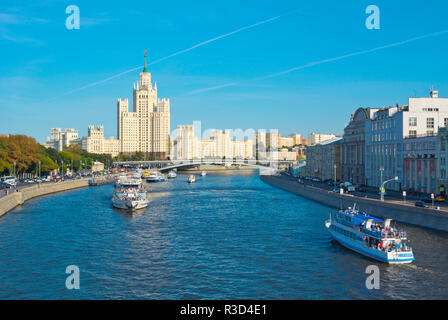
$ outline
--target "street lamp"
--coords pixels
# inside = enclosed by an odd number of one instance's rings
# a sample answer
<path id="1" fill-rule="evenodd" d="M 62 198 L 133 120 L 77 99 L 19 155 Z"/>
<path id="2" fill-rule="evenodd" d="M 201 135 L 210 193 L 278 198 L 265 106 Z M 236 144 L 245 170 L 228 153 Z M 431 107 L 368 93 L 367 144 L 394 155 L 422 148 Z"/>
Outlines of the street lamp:
<path id="1" fill-rule="evenodd" d="M 337 168 L 336 164 L 334 164 L 334 187 L 336 184 L 336 168 Z"/>
<path id="2" fill-rule="evenodd" d="M 14 178 L 16 175 L 16 164 L 15 160 L 13 164 L 14 168 Z"/>
<path id="3" fill-rule="evenodd" d="M 392 181 L 396 181 L 398 180 L 398 176 L 397 176 L 392 179 L 387 180 L 382 183 L 381 186 L 380 191 L 381 197 L 381 201 L 384 201 L 384 185 L 389 182 Z"/>
<path id="4" fill-rule="evenodd" d="M 381 177 L 381 186 L 383 183 L 383 176 L 384 168 L 382 165 L 379 169 Z"/>

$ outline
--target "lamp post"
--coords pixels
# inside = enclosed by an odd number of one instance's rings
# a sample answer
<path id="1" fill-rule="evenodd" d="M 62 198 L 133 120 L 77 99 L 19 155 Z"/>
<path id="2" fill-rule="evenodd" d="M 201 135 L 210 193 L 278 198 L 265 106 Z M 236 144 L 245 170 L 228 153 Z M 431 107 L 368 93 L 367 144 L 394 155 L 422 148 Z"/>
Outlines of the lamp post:
<path id="1" fill-rule="evenodd" d="M 15 160 L 13 164 L 14 170 L 14 178 L 16 175 L 16 164 Z"/>
<path id="2" fill-rule="evenodd" d="M 337 168 L 336 164 L 334 164 L 334 187 L 336 184 L 336 168 Z"/>
<path id="3" fill-rule="evenodd" d="M 384 201 L 384 185 L 389 182 L 393 181 L 397 181 L 398 180 L 398 176 L 397 176 L 392 179 L 387 180 L 382 183 L 381 186 L 380 191 L 381 197 L 381 201 Z"/>
<path id="4" fill-rule="evenodd" d="M 380 173 L 380 175 L 381 179 L 380 177 L 381 182 L 380 182 L 382 186 L 383 182 L 383 176 L 384 168 L 382 165 L 379 169 Z"/>

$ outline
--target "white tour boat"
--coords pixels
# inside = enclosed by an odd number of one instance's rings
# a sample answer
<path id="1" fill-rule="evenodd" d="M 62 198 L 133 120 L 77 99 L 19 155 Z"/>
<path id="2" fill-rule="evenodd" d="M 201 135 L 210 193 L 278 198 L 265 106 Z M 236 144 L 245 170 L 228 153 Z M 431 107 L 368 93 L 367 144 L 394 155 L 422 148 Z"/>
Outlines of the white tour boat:
<path id="1" fill-rule="evenodd" d="M 112 203 L 114 207 L 121 209 L 132 210 L 141 209 L 147 207 L 149 203 L 146 192 L 142 188 L 142 180 L 139 178 L 131 177 L 133 176 L 125 177 L 122 176 L 117 180 L 116 185 L 112 199 Z"/>
<path id="2" fill-rule="evenodd" d="M 412 249 L 407 243 L 407 233 L 391 227 L 391 219 L 385 219 L 385 220 L 370 216 L 349 207 L 347 210 L 341 210 L 333 216 L 330 213 L 330 219 L 325 222 L 325 225 L 332 237 L 344 246 L 359 253 L 379 261 L 391 264 L 404 263 L 410 263 L 415 260 Z"/>
<path id="3" fill-rule="evenodd" d="M 188 183 L 195 183 L 195 179 L 196 180 L 194 175 L 190 175 L 188 179 Z"/>
<path id="4" fill-rule="evenodd" d="M 161 182 L 165 181 L 165 179 L 164 175 L 157 171 L 152 171 L 154 172 L 150 172 L 148 178 L 147 177 L 146 182 L 150 183 L 157 182 Z"/>
<path id="5" fill-rule="evenodd" d="M 203 177 L 206 176 L 206 171 L 202 171 L 201 173 L 201 177 L 202 175 Z"/>
<path id="6" fill-rule="evenodd" d="M 172 170 L 168 173 L 167 178 L 169 179 L 173 179 L 177 177 L 177 175 L 175 171 L 173 170 Z"/>

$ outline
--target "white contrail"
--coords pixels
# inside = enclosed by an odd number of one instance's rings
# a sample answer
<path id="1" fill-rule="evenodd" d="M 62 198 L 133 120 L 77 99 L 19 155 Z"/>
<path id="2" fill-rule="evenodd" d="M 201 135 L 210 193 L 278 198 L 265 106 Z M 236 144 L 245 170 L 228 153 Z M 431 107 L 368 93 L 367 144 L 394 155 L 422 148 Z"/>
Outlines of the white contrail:
<path id="1" fill-rule="evenodd" d="M 191 47 L 182 50 L 161 58 L 150 63 L 147 65 L 153 65 L 173 57 L 177 56 L 195 49 L 202 46 L 218 40 L 224 38 L 225 38 L 248 29 L 250 29 L 260 25 L 265 24 L 278 19 L 286 15 L 285 13 L 284 15 L 280 15 L 266 19 L 250 25 L 239 28 L 233 31 L 213 38 L 199 43 Z M 113 79 L 137 70 L 141 69 L 143 67 L 139 66 L 128 70 L 109 77 L 108 78 L 91 83 L 79 88 L 69 91 L 49 100 L 57 99 L 56 98 L 67 95 L 86 89 L 106 82 Z"/>
<path id="2" fill-rule="evenodd" d="M 296 71 L 304 69 L 310 67 L 322 64 L 344 59 L 355 56 L 366 54 L 385 49 L 402 45 L 419 40 L 423 39 L 437 36 L 448 33 L 448 30 L 441 31 L 416 37 L 406 40 L 370 49 L 355 52 L 336 57 L 326 59 L 312 62 L 299 66 L 295 67 L 279 72 L 256 78 L 251 79 L 251 81 L 262 80 L 271 78 L 279 76 Z M 226 87 L 238 85 L 238 83 L 235 82 L 207 88 L 194 90 L 189 92 L 188 94 L 194 94 L 214 90 Z"/>
<path id="3" fill-rule="evenodd" d="M 226 87 L 234 86 L 238 84 L 239 83 L 234 82 L 232 83 L 230 83 L 219 85 L 212 87 L 200 89 L 194 90 L 189 92 L 189 94 L 195 94 L 218 89 Z"/>
<path id="4" fill-rule="evenodd" d="M 257 26 L 263 24 L 273 21 L 283 16 L 279 15 L 250 25 L 243 27 L 240 28 L 233 31 L 217 37 L 201 42 L 191 47 L 172 54 L 154 61 L 149 65 L 154 64 L 163 61 L 170 58 L 187 52 L 204 45 L 215 41 L 229 36 L 240 32 Z"/>

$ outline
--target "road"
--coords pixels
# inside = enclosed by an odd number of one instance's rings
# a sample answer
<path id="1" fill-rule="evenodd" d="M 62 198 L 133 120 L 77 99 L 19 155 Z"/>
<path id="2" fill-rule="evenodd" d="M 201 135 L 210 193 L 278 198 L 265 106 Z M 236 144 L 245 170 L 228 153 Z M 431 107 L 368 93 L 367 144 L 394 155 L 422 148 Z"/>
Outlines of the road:
<path id="1" fill-rule="evenodd" d="M 404 202 L 402 192 L 386 190 L 387 194 L 384 196 L 384 200 L 387 201 L 410 205 L 414 206 L 415 202 L 421 200 L 423 196 L 412 194 L 406 196 L 406 202 Z M 365 198 L 376 199 L 380 199 L 379 191 L 378 188 L 371 187 L 367 187 L 365 192 L 361 192 L 357 191 L 350 193 L 356 197 Z M 335 187 L 326 185 L 328 183 L 310 181 L 308 180 L 302 180 L 305 184 L 311 186 L 322 189 L 332 191 Z M 443 210 L 448 210 L 448 202 L 434 202 L 434 207 L 439 207 Z M 293 177 L 284 173 L 281 173 L 284 178 L 296 181 L 298 180 L 297 177 Z M 432 207 L 432 203 L 425 203 L 425 206 Z"/>

